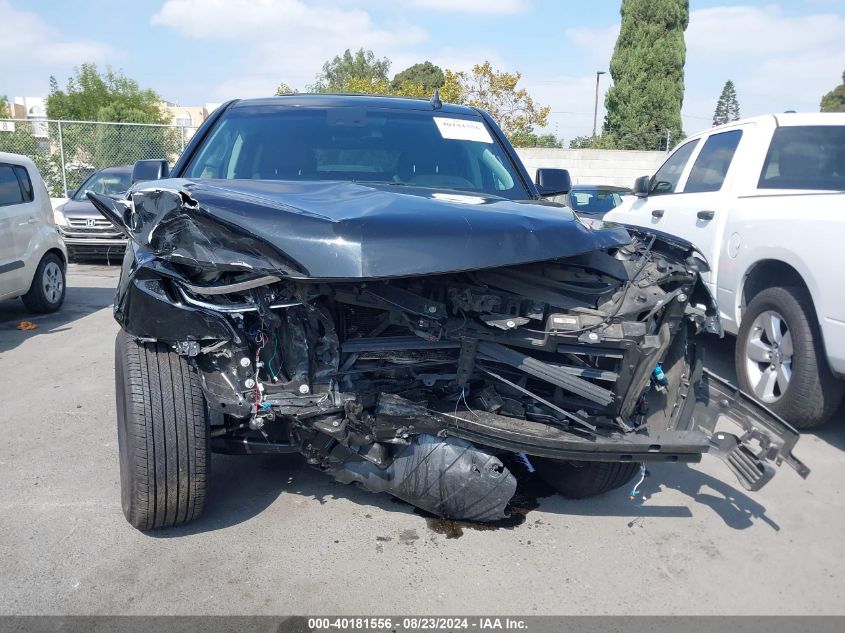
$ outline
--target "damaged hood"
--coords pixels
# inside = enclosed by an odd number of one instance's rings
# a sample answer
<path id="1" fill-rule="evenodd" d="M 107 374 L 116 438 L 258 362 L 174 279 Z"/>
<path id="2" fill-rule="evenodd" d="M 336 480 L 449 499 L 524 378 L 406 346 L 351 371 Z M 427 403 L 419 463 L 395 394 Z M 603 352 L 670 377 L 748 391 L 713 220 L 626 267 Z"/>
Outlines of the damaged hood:
<path id="1" fill-rule="evenodd" d="M 118 201 L 93 193 L 88 194 L 102 214 L 128 233 L 137 244 L 168 261 L 233 270 L 245 270 L 310 279 L 345 279 L 378 278 L 443 273 L 506 266 L 570 256 L 629 243 L 629 234 L 619 226 L 583 222 L 567 208 L 539 201 L 518 202 L 498 197 L 386 184 L 368 184 L 326 181 L 204 180 L 171 179 L 142 184 L 129 192 L 128 200 Z"/>

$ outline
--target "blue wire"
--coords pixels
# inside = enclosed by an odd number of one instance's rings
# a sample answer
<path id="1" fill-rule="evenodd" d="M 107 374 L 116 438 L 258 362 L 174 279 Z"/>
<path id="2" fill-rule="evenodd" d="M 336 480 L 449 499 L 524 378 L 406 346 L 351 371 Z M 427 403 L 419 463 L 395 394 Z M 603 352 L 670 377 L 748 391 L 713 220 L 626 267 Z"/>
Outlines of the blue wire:
<path id="1" fill-rule="evenodd" d="M 277 375 L 273 368 L 272 364 L 276 357 L 278 353 L 278 342 L 275 330 L 271 330 L 271 333 L 274 346 L 273 350 L 274 352 L 270 359 L 268 361 L 268 370 L 270 371 L 271 377 L 275 379 Z"/>

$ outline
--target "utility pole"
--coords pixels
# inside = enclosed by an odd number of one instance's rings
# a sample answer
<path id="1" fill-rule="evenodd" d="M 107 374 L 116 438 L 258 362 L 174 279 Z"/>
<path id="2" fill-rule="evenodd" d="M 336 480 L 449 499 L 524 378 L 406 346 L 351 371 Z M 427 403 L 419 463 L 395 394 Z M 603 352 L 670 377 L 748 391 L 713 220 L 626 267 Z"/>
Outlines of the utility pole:
<path id="1" fill-rule="evenodd" d="M 591 146 L 594 146 L 596 141 L 597 123 L 597 116 L 598 104 L 599 90 L 600 76 L 607 73 L 604 71 L 596 71 L 596 85 L 595 96 L 594 115 L 593 128 L 592 141 Z"/>
<path id="2" fill-rule="evenodd" d="M 57 120 L 60 158 L 62 173 L 63 194 L 66 199 L 68 196 L 66 170 L 62 131 L 61 120 Z"/>

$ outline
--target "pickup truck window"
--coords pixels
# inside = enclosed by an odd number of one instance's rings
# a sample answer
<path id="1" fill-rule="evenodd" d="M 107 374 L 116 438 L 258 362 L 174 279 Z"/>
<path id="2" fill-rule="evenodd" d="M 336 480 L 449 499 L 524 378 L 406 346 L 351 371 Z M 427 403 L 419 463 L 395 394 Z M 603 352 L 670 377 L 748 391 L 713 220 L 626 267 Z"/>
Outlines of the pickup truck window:
<path id="1" fill-rule="evenodd" d="M 734 130 L 711 135 L 706 141 L 699 154 L 693 166 L 684 188 L 684 193 L 713 192 L 721 189 L 742 134 L 742 130 Z"/>
<path id="2" fill-rule="evenodd" d="M 675 193 L 681 176 L 688 161 L 698 142 L 698 138 L 686 143 L 674 152 L 658 170 L 651 180 L 650 195 Z"/>
<path id="3" fill-rule="evenodd" d="M 526 199 L 530 196 L 505 152 L 481 118 L 461 118 L 437 112 L 366 109 L 239 107 L 225 113 L 187 168 L 185 175 L 193 178 L 287 180 L 326 180 L 453 189 L 491 194 L 513 199 Z"/>
<path id="4" fill-rule="evenodd" d="M 795 189 L 845 191 L 845 126 L 788 126 L 777 128 L 773 135 L 763 167 L 758 185 L 759 189 Z"/>

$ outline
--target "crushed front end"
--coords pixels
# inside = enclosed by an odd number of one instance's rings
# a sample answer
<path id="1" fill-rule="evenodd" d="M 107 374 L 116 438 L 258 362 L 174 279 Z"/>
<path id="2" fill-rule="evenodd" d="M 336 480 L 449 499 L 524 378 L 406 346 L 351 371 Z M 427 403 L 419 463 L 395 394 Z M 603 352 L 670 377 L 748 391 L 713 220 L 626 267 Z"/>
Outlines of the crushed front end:
<path id="1" fill-rule="evenodd" d="M 488 521 L 503 517 L 517 484 L 503 457 L 513 454 L 564 462 L 694 462 L 713 448 L 749 490 L 761 487 L 784 459 L 804 477 L 808 471 L 791 453 L 798 436 L 793 429 L 704 370 L 696 333 L 720 331 L 716 309 L 698 274 L 705 265 L 688 245 L 645 233 L 633 233 L 630 243 L 540 262 L 408 277 L 343 280 L 297 278 L 293 263 L 280 261 L 261 270 L 252 264 L 265 254 L 259 241 L 244 237 L 243 265 L 209 266 L 192 257 L 162 257 L 162 248 L 133 243 L 127 253 L 115 306 L 116 318 L 127 333 L 138 340 L 164 342 L 196 367 L 209 408 L 216 413 L 210 432 L 212 450 L 230 453 L 301 453 L 311 465 L 346 483 L 356 482 L 370 491 L 388 493 L 444 517 Z M 741 436 L 714 432 L 720 414 L 734 419 L 743 429 Z"/>

